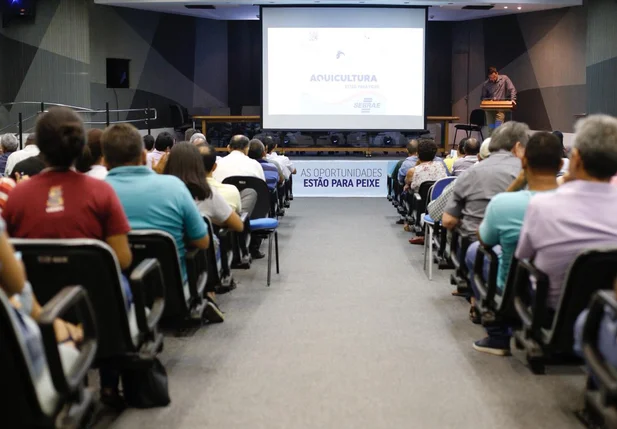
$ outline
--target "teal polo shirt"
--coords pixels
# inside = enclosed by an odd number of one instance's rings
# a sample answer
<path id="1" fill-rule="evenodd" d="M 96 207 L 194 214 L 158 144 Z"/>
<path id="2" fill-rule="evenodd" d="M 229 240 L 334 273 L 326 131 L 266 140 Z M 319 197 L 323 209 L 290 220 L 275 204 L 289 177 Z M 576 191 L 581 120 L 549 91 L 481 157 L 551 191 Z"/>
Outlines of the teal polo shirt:
<path id="1" fill-rule="evenodd" d="M 516 249 L 528 204 L 531 199 L 536 192 L 523 190 L 518 192 L 506 192 L 495 195 L 491 200 L 487 206 L 484 218 L 479 228 L 479 234 L 480 238 L 483 243 L 491 246 L 500 245 L 502 250 L 499 261 L 497 280 L 497 286 L 502 291 L 506 282 L 512 258 Z"/>
<path id="2" fill-rule="evenodd" d="M 110 170 L 105 180 L 112 186 L 122 204 L 132 230 L 152 229 L 166 231 L 173 236 L 178 250 L 183 279 L 187 280 L 185 261 L 185 238 L 189 241 L 201 239 L 208 233 L 207 226 L 199 212 L 191 195 L 184 183 L 175 176 L 167 175 L 160 175 L 145 166 L 123 166 Z"/>

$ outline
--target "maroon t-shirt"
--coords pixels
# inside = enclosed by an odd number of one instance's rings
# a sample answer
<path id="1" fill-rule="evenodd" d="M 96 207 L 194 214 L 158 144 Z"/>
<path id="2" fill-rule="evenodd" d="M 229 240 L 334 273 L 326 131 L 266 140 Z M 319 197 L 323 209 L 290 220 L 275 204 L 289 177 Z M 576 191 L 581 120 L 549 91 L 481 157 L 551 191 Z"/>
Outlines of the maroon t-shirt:
<path id="1" fill-rule="evenodd" d="M 2 214 L 6 222 L 9 236 L 17 238 L 90 238 L 104 241 L 107 237 L 124 234 L 131 230 L 120 202 L 111 186 L 105 182 L 74 171 L 48 171 L 37 175 L 26 181 L 22 182 L 12 191 Z"/>

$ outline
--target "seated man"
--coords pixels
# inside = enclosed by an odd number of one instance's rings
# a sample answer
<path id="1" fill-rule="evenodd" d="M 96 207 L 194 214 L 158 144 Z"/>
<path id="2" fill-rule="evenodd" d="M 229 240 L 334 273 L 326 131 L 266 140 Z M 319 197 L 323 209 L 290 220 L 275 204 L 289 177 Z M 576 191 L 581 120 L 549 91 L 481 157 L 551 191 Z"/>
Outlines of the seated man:
<path id="1" fill-rule="evenodd" d="M 213 172 L 213 176 L 218 182 L 223 182 L 226 178 L 234 176 L 247 176 L 260 178 L 265 181 L 264 171 L 259 163 L 247 156 L 249 147 L 249 139 L 243 135 L 236 135 L 232 137 L 228 146 L 229 150 L 229 154 L 217 162 L 218 168 Z"/>
<path id="2" fill-rule="evenodd" d="M 404 161 L 398 170 L 397 179 L 401 185 L 405 185 L 405 178 L 407 173 L 409 169 L 413 168 L 416 164 L 418 160 L 418 141 L 415 139 L 413 139 L 408 142 L 406 148 L 408 156 Z"/>
<path id="3" fill-rule="evenodd" d="M 464 171 L 475 164 L 478 160 L 478 155 L 480 147 L 480 143 L 474 138 L 465 139 L 464 148 L 464 155 L 456 159 L 453 164 L 452 171 L 452 176 L 458 176 Z"/>
<path id="4" fill-rule="evenodd" d="M 296 170 L 293 164 L 287 156 L 283 155 L 279 155 L 276 151 L 277 147 L 278 147 L 273 138 L 269 136 L 265 136 L 262 140 L 267 152 L 266 157 L 268 161 L 277 163 L 281 168 L 286 180 L 288 180 L 292 174 L 296 174 Z"/>
<path id="5" fill-rule="evenodd" d="M 215 149 L 212 147 L 207 145 L 199 147 L 199 149 L 206 174 L 207 183 L 220 194 L 235 212 L 241 213 L 242 209 L 242 206 L 240 194 L 237 188 L 233 185 L 220 183 L 212 176 L 217 167 L 217 157 Z M 251 190 L 254 195 L 255 191 Z M 256 195 L 254 197 L 256 200 Z"/>
<path id="6" fill-rule="evenodd" d="M 452 192 L 452 197 L 446 207 L 442 219 L 442 223 L 444 227 L 451 230 L 458 226 L 462 235 L 475 240 L 477 230 L 483 218 L 486 207 L 491 198 L 497 194 L 506 190 L 512 181 L 519 175 L 521 168 L 520 158 L 529 139 L 528 134 L 529 129 L 526 124 L 510 121 L 498 128 L 494 134 L 490 143 L 491 155 L 485 160 L 467 171 L 456 180 Z"/>
<path id="7" fill-rule="evenodd" d="M 164 155 L 170 151 L 174 144 L 175 140 L 173 136 L 168 132 L 162 132 L 156 137 L 154 148 L 151 152 L 147 152 L 147 158 L 146 165 L 151 169 L 155 167 L 159 162 Z"/>
<path id="8" fill-rule="evenodd" d="M 279 172 L 276 166 L 265 159 L 266 154 L 264 145 L 260 140 L 254 139 L 250 141 L 249 146 L 248 156 L 259 163 L 263 170 L 267 186 L 271 190 L 276 189 L 278 183 L 283 181 L 284 177 L 279 176 Z"/>
<path id="9" fill-rule="evenodd" d="M 617 119 L 606 115 L 593 115 L 579 121 L 575 128 L 576 134 L 570 161 L 568 181 L 559 187 L 555 192 L 538 195 L 529 203 L 516 252 L 516 257 L 520 259 L 533 259 L 534 265 L 549 277 L 549 291 L 547 301 L 550 308 L 556 309 L 560 298 L 563 284 L 569 266 L 580 251 L 587 249 L 614 246 L 617 241 L 617 217 L 609 215 L 617 211 L 617 188 L 610 185 L 610 180 L 617 172 Z"/>
<path id="10" fill-rule="evenodd" d="M 166 231 L 174 237 L 178 252 L 183 283 L 187 281 L 185 258 L 186 251 L 185 240 L 193 246 L 202 249 L 208 248 L 209 242 L 208 230 L 187 187 L 181 180 L 170 175 L 157 174 L 145 165 L 147 153 L 144 148 L 142 140 L 136 128 L 129 124 L 115 124 L 105 130 L 101 138 L 103 152 L 109 171 L 106 180 L 115 191 L 126 213 L 131 229 L 152 229 Z M 222 315 L 214 303 L 209 301 L 206 310 L 206 318 L 212 322 L 221 321 Z"/>
<path id="11" fill-rule="evenodd" d="M 505 285 L 509 270 L 512 257 L 516 248 L 527 207 L 532 197 L 538 193 L 556 189 L 557 185 L 556 177 L 562 163 L 561 158 L 561 147 L 559 141 L 554 135 L 544 132 L 540 132 L 533 135 L 527 144 L 522 162 L 523 169 L 516 182 L 527 182 L 528 190 L 501 193 L 493 197 L 486 209 L 485 216 L 478 230 L 479 241 L 470 245 L 466 255 L 466 263 L 470 273 L 470 283 L 477 300 L 478 294 L 474 281 L 473 268 L 476 257 L 477 249 L 480 243 L 487 246 L 495 246 L 493 250 L 499 255 L 499 261 L 497 279 L 497 287 L 501 292 Z M 502 324 L 496 324 L 486 328 L 488 337 L 475 342 L 473 346 L 475 350 L 491 354 L 503 356 L 509 354 L 510 346 L 510 327 Z M 488 261 L 485 259 L 485 272 L 488 272 Z M 519 188 L 519 184 L 514 183 L 510 188 Z"/>

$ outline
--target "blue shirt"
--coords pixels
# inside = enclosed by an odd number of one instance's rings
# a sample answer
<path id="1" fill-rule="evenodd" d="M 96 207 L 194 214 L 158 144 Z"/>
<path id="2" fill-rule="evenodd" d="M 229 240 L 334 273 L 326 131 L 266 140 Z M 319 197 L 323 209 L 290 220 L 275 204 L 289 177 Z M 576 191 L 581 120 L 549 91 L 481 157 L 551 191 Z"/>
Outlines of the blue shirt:
<path id="1" fill-rule="evenodd" d="M 482 242 L 490 246 L 501 245 L 502 251 L 499 260 L 497 283 L 498 288 L 503 289 L 508 275 L 512 257 L 516 249 L 525 214 L 528 204 L 535 192 L 531 191 L 520 191 L 518 192 L 511 192 L 501 193 L 493 197 L 487 206 L 484 218 L 479 228 L 479 235 Z"/>
<path id="2" fill-rule="evenodd" d="M 276 188 L 279 180 L 279 175 L 277 167 L 272 164 L 264 159 L 257 159 L 262 168 L 264 172 L 266 184 L 267 184 L 268 188 L 272 190 Z"/>
<path id="3" fill-rule="evenodd" d="M 178 251 L 183 280 L 186 281 L 185 248 L 184 241 L 185 237 L 190 241 L 203 238 L 208 232 L 207 226 L 199 212 L 195 203 L 188 189 L 182 181 L 174 176 L 157 174 L 146 166 L 123 166 L 110 170 L 105 180 L 112 186 L 123 206 L 131 228 L 135 230 L 152 229 L 166 231 L 174 237 Z"/>
<path id="4" fill-rule="evenodd" d="M 397 178 L 399 183 L 404 184 L 405 177 L 409 169 L 415 167 L 416 164 L 418 160 L 418 156 L 417 155 L 413 155 L 406 158 L 399 169 Z"/>
<path id="5" fill-rule="evenodd" d="M 0 156 L 0 175 L 4 175 L 8 158 L 13 152 L 9 152 L 11 153 L 4 153 L 1 155 Z"/>

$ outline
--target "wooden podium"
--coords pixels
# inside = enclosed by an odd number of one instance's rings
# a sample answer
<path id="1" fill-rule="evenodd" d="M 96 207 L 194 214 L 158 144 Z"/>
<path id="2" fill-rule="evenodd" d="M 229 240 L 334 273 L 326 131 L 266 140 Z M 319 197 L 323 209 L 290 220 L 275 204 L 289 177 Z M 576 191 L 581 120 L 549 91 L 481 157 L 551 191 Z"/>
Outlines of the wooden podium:
<path id="1" fill-rule="evenodd" d="M 497 111 L 510 112 L 514 109 L 516 105 L 510 100 L 483 100 L 480 105 L 480 109 L 487 111 Z"/>

